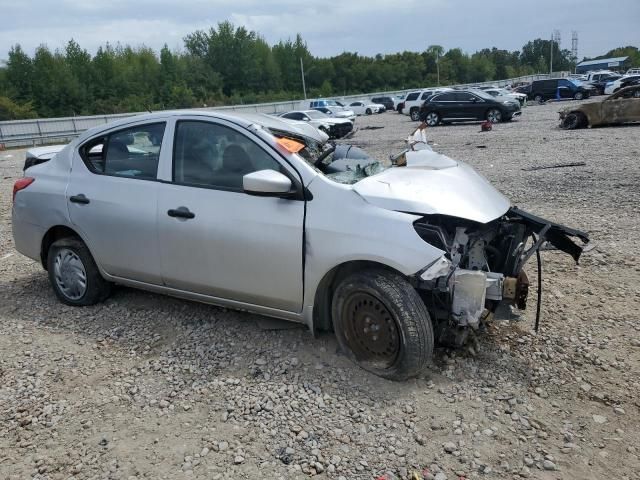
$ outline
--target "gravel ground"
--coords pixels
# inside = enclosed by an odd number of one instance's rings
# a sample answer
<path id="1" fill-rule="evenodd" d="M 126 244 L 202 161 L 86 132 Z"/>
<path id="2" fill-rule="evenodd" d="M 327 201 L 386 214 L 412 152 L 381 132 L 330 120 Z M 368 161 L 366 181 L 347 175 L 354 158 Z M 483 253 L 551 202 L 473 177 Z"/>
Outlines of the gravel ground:
<path id="1" fill-rule="evenodd" d="M 594 245 L 576 267 L 566 254 L 543 252 L 545 292 L 540 333 L 534 334 L 535 289 L 528 310 L 517 323 L 494 323 L 473 350 L 438 350 L 432 370 L 422 378 L 403 383 L 388 382 L 360 370 L 339 354 L 333 334 L 314 338 L 302 328 L 266 330 L 260 317 L 120 287 L 105 304 L 86 308 L 66 307 L 57 301 L 40 266 L 13 251 L 10 221 L 10 188 L 20 173 L 25 151 L 0 152 L 0 298 L 0 479 L 139 479 L 192 478 L 215 479 L 280 479 L 317 477 L 339 479 L 410 478 L 640 479 L 640 382 L 638 378 L 640 355 L 638 229 L 640 222 L 639 126 L 567 131 L 557 129 L 557 105 L 528 106 L 520 120 L 495 126 L 492 132 L 480 133 L 478 123 L 427 129 L 436 150 L 470 163 L 522 208 L 591 233 Z M 384 126 L 376 130 L 360 130 L 352 140 L 382 159 L 398 150 L 416 124 L 391 112 L 357 120 L 360 126 Z M 576 161 L 585 161 L 587 166 L 526 172 L 522 167 Z M 529 266 L 530 278 L 535 278 L 535 264 Z"/>

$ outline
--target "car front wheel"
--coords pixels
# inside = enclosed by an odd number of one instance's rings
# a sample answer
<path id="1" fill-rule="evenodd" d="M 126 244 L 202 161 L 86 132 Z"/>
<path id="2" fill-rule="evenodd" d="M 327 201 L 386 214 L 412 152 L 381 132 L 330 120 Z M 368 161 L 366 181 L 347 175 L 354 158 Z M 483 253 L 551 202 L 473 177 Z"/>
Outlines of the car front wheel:
<path id="1" fill-rule="evenodd" d="M 365 112 L 366 115 L 371 115 L 372 113 L 371 109 L 367 108 Z"/>
<path id="2" fill-rule="evenodd" d="M 498 123 L 502 121 L 502 114 L 500 110 L 498 109 L 491 109 L 487 112 L 486 117 L 486 119 L 492 123 Z"/>
<path id="3" fill-rule="evenodd" d="M 536 94 L 534 97 L 534 101 L 538 103 L 542 103 L 543 101 L 543 96 L 539 94 Z"/>
<path id="4" fill-rule="evenodd" d="M 440 118 L 438 113 L 434 112 L 430 112 L 426 115 L 425 119 L 425 123 L 429 126 L 433 127 L 438 125 L 440 122 Z"/>
<path id="5" fill-rule="evenodd" d="M 101 275 L 86 245 L 78 238 L 69 237 L 57 240 L 49 248 L 47 259 L 47 266 L 50 282 L 58 298 L 65 304 L 75 306 L 83 306 L 92 305 L 106 299 L 110 293 L 110 284 Z"/>
<path id="6" fill-rule="evenodd" d="M 405 278 L 396 273 L 380 269 L 372 269 L 353 273 L 342 280 L 334 291 L 332 303 L 332 316 L 337 339 L 340 346 L 347 356 L 364 369 L 382 377 L 393 380 L 404 380 L 418 375 L 424 371 L 432 357 L 434 343 L 433 328 L 429 314 L 424 303 L 418 294 Z"/>
<path id="7" fill-rule="evenodd" d="M 587 121 L 585 117 L 582 113 L 578 112 L 572 112 L 567 115 L 561 125 L 565 129 L 576 129 L 584 127 L 587 125 Z"/>
<path id="8" fill-rule="evenodd" d="M 574 99 L 577 100 L 582 100 L 584 96 L 582 92 L 576 92 L 574 95 Z"/>

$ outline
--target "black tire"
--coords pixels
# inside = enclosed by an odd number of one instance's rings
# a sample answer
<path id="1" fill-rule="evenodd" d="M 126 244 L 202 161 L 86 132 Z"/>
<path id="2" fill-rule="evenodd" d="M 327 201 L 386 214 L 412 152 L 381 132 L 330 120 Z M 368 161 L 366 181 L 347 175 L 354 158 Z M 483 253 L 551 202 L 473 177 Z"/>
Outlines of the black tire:
<path id="1" fill-rule="evenodd" d="M 428 126 L 433 127 L 437 126 L 441 121 L 441 119 L 440 115 L 436 112 L 429 112 L 425 114 L 425 122 Z"/>
<path id="2" fill-rule="evenodd" d="M 588 123 L 586 117 L 582 113 L 578 112 L 570 112 L 565 118 L 562 123 L 562 128 L 571 130 L 572 129 L 576 129 L 585 127 Z"/>
<path id="3" fill-rule="evenodd" d="M 409 115 L 412 121 L 418 121 L 420 120 L 419 116 L 420 116 L 419 108 L 415 107 L 410 109 Z"/>
<path id="4" fill-rule="evenodd" d="M 496 108 L 490 108 L 486 113 L 486 114 L 485 118 L 494 124 L 499 123 L 503 120 L 503 116 L 501 110 L 500 110 Z"/>
<path id="5" fill-rule="evenodd" d="M 424 303 L 418 294 L 405 278 L 396 273 L 379 269 L 370 269 L 353 273 L 342 280 L 334 291 L 332 302 L 332 315 L 334 328 L 339 345 L 349 358 L 364 369 L 381 377 L 393 380 L 405 380 L 418 375 L 424 371 L 432 358 L 434 343 L 433 328 L 430 316 Z"/>
<path id="6" fill-rule="evenodd" d="M 75 306 L 86 306 L 95 304 L 104 301 L 111 294 L 111 284 L 102 277 L 88 248 L 79 238 L 67 237 L 53 242 L 49 249 L 47 259 L 47 266 L 50 282 L 56 295 L 60 301 L 68 305 Z M 81 263 L 84 270 L 86 286 L 83 293 L 77 298 L 68 295 L 59 284 L 59 282 L 56 278 L 56 263 L 58 256 L 62 252 L 72 252 Z"/>
<path id="7" fill-rule="evenodd" d="M 533 98 L 535 102 L 540 103 L 542 103 L 544 99 L 542 95 L 540 94 L 536 94 Z"/>
<path id="8" fill-rule="evenodd" d="M 397 112 L 397 113 L 402 114 L 403 108 L 400 106 L 399 106 L 396 108 Z"/>
<path id="9" fill-rule="evenodd" d="M 584 94 L 581 92 L 576 92 L 573 98 L 576 100 L 582 100 L 584 98 Z"/>
<path id="10" fill-rule="evenodd" d="M 640 89 L 634 91 L 632 96 L 634 97 L 632 98 L 640 98 Z"/>
<path id="11" fill-rule="evenodd" d="M 372 113 L 371 109 L 369 108 L 368 107 L 365 111 L 366 116 L 367 115 L 371 115 Z"/>

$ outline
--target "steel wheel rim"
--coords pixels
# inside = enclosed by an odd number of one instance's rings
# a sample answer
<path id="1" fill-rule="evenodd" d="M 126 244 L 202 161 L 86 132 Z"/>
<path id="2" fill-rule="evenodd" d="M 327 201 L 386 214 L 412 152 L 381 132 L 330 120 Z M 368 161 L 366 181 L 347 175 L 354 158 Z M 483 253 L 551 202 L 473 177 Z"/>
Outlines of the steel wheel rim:
<path id="1" fill-rule="evenodd" d="M 437 124 L 438 117 L 437 114 L 433 113 L 429 113 L 427 116 L 427 124 L 431 126 Z"/>
<path id="2" fill-rule="evenodd" d="M 488 120 L 492 123 L 497 123 L 500 121 L 501 117 L 501 113 L 497 110 L 493 109 L 495 110 L 490 110 L 487 115 Z"/>
<path id="3" fill-rule="evenodd" d="M 378 298 L 366 292 L 356 292 L 349 296 L 345 303 L 342 311 L 344 327 L 344 337 L 351 351 L 358 361 L 373 363 L 384 368 L 391 367 L 396 361 L 400 352 L 401 336 L 398 326 L 392 314 Z"/>
<path id="4" fill-rule="evenodd" d="M 71 300 L 78 300 L 84 296 L 87 288 L 87 277 L 85 268 L 79 256 L 73 251 L 66 248 L 59 250 L 54 260 L 54 275 L 56 284 L 59 289 L 65 296 Z"/>
<path id="5" fill-rule="evenodd" d="M 576 100 L 581 100 L 583 97 L 582 93 L 578 92 L 575 96 Z"/>

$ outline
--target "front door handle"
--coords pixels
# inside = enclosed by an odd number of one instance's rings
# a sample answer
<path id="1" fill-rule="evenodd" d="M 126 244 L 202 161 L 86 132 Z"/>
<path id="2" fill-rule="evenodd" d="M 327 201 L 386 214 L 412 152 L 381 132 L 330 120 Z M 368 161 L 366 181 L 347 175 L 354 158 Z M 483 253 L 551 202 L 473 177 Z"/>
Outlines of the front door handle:
<path id="1" fill-rule="evenodd" d="M 69 201 L 73 203 L 84 204 L 89 204 L 90 200 L 83 194 L 77 194 L 79 195 L 70 196 Z"/>
<path id="2" fill-rule="evenodd" d="M 192 212 L 186 207 L 180 207 L 176 209 L 171 209 L 167 211 L 168 216 L 176 218 L 193 219 L 196 215 Z"/>

